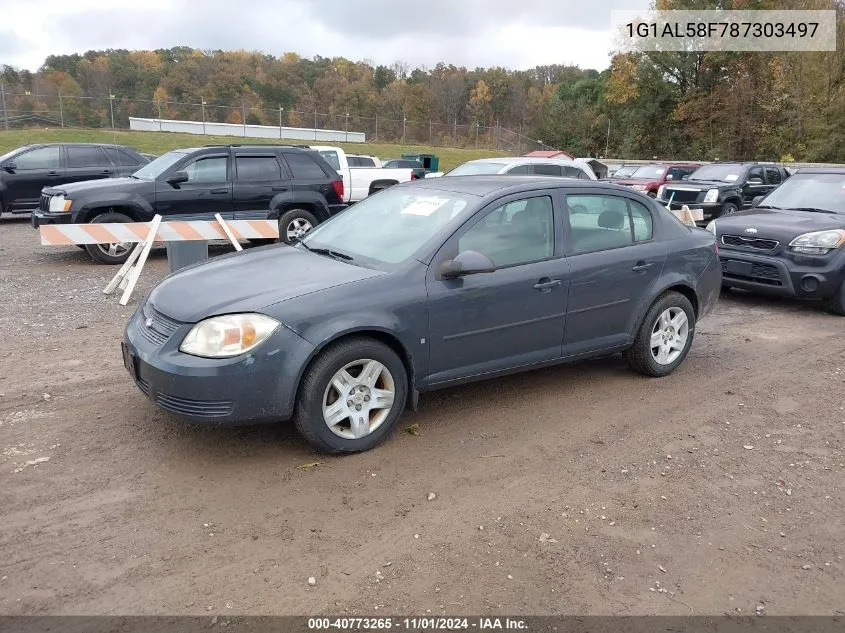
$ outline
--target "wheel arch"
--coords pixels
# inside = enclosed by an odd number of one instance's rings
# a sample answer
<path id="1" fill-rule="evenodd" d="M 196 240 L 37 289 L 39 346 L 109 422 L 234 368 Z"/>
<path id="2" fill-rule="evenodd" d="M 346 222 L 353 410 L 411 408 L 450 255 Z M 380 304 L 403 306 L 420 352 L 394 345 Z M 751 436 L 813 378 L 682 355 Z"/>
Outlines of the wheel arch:
<path id="1" fill-rule="evenodd" d="M 342 331 L 327 339 L 314 348 L 298 373 L 296 385 L 296 394 L 299 395 L 303 378 L 306 372 L 324 350 L 345 340 L 356 338 L 369 338 L 380 342 L 388 347 L 397 354 L 406 370 L 407 379 L 408 399 L 406 408 L 416 411 L 419 394 L 415 387 L 415 375 L 413 357 L 410 351 L 395 334 L 385 329 L 371 326 Z"/>
<path id="2" fill-rule="evenodd" d="M 374 192 L 382 190 L 390 187 L 394 185 L 398 184 L 398 180 L 392 179 L 382 179 L 371 182 L 368 191 L 368 195 L 372 195 Z"/>
<path id="3" fill-rule="evenodd" d="M 135 222 L 143 222 L 149 220 L 149 213 L 144 209 L 134 204 L 126 202 L 118 202 L 114 203 L 99 203 L 83 209 L 79 216 L 80 223 L 85 223 L 90 222 L 96 217 L 108 213 L 120 213 L 127 216 Z"/>

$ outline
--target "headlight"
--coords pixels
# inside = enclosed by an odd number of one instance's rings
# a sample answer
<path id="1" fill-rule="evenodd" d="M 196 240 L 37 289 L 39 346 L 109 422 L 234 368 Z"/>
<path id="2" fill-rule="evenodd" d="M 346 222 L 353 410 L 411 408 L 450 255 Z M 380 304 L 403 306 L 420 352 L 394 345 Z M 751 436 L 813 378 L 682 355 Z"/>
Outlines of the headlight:
<path id="1" fill-rule="evenodd" d="M 665 187 L 666 186 L 662 185 L 658 188 L 657 193 L 657 198 L 663 200 L 664 198 Z"/>
<path id="2" fill-rule="evenodd" d="M 69 211 L 72 203 L 72 200 L 66 199 L 64 195 L 55 195 L 50 198 L 49 205 L 49 211 L 53 213 L 64 212 Z"/>
<path id="3" fill-rule="evenodd" d="M 797 237 L 790 242 L 789 247 L 793 252 L 817 255 L 823 255 L 835 248 L 841 247 L 845 242 L 845 230 L 839 229 L 832 230 L 820 231 L 803 234 Z"/>
<path id="4" fill-rule="evenodd" d="M 180 347 L 180 351 L 196 356 L 208 358 L 224 358 L 236 356 L 248 352 L 266 340 L 280 324 L 274 319 L 261 314 L 245 313 L 212 317 L 196 324 L 186 336 Z"/>
<path id="5" fill-rule="evenodd" d="M 715 189 L 709 189 L 704 197 L 703 201 L 708 203 L 717 202 L 719 194 L 719 190 L 714 188 Z"/>
<path id="6" fill-rule="evenodd" d="M 632 189 L 638 191 L 645 191 L 647 186 L 639 184 L 634 184 L 633 186 L 632 184 Z"/>
<path id="7" fill-rule="evenodd" d="M 716 233 L 716 222 L 717 221 L 713 220 L 706 225 L 705 230 L 711 232 L 715 237 Z"/>

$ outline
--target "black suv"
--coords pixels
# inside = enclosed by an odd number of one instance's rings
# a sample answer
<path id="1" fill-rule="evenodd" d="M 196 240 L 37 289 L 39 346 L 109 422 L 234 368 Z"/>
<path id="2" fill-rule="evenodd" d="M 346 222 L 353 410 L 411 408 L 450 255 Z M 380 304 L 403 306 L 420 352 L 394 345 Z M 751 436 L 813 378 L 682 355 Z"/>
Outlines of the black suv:
<path id="1" fill-rule="evenodd" d="M 773 295 L 820 299 L 825 300 L 832 312 L 845 316 L 845 194 L 845 168 L 803 168 L 749 210 L 712 221 L 706 226 L 718 239 L 724 287 L 745 289 Z"/>
<path id="2" fill-rule="evenodd" d="M 346 207 L 343 203 L 343 184 L 339 175 L 316 151 L 293 146 L 247 145 L 228 145 L 174 150 L 163 155 L 133 173 L 130 177 L 108 181 L 87 182 L 43 189 L 39 210 L 32 213 L 32 226 L 36 228 L 41 224 L 78 223 L 147 222 L 157 213 L 165 220 L 211 220 L 217 213 L 227 220 L 278 219 L 281 239 L 290 243 L 308 230 Z M 91 257 L 102 263 L 119 264 L 128 259 L 129 251 L 127 244 L 85 245 Z"/>
<path id="3" fill-rule="evenodd" d="M 0 156 L 0 212 L 25 213 L 38 207 L 42 188 L 56 186 L 79 181 L 127 176 L 150 161 L 131 147 L 107 144 L 80 144 L 56 143 L 27 145 Z"/>
<path id="4" fill-rule="evenodd" d="M 661 186 L 657 195 L 659 201 L 665 205 L 671 200 L 670 208 L 677 211 L 686 205 L 691 209 L 702 209 L 705 221 L 735 213 L 743 209 L 751 207 L 754 199 L 769 193 L 789 177 L 789 173 L 782 167 L 771 163 L 745 162 L 743 163 L 715 163 L 701 166 L 693 172 L 684 180 Z"/>

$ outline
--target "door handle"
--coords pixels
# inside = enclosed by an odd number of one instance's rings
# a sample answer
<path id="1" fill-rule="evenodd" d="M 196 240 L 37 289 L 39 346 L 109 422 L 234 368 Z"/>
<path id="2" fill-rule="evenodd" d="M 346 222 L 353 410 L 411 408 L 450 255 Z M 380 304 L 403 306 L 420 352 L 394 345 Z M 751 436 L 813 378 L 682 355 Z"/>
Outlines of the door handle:
<path id="1" fill-rule="evenodd" d="M 638 262 L 632 269 L 632 271 L 637 272 L 643 272 L 651 268 L 655 265 L 653 261 L 648 263 L 644 262 Z"/>
<path id="2" fill-rule="evenodd" d="M 113 170 L 109 169 L 104 169 L 102 173 L 107 174 L 112 174 L 114 173 Z"/>
<path id="3" fill-rule="evenodd" d="M 280 192 L 287 191 L 288 189 L 288 187 L 280 186 L 278 187 L 271 187 L 271 191 L 276 192 Z"/>
<path id="4" fill-rule="evenodd" d="M 57 171 L 51 170 L 46 174 L 49 176 L 54 177 L 59 175 Z"/>
<path id="5" fill-rule="evenodd" d="M 562 284 L 562 280 L 556 279 L 553 280 L 546 278 L 539 280 L 533 287 L 538 290 L 548 290 L 554 287 L 560 286 Z"/>
<path id="6" fill-rule="evenodd" d="M 211 189 L 210 192 L 212 194 L 225 194 L 229 193 L 229 192 L 228 188 L 218 188 L 214 189 Z"/>

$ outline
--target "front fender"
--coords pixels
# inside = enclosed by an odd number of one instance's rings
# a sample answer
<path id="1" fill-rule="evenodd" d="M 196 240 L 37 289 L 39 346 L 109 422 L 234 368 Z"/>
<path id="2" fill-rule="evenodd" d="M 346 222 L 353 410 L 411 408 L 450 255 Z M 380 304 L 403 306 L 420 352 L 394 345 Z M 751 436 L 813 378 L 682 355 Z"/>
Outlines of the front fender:
<path id="1" fill-rule="evenodd" d="M 83 201 L 78 211 L 76 211 L 75 223 L 87 223 L 96 215 L 105 208 L 116 207 L 122 207 L 132 211 L 136 221 L 143 222 L 151 221 L 155 213 L 151 204 L 143 198 L 136 195 L 128 194 L 126 195 L 114 195 L 107 198 L 88 201 Z"/>

